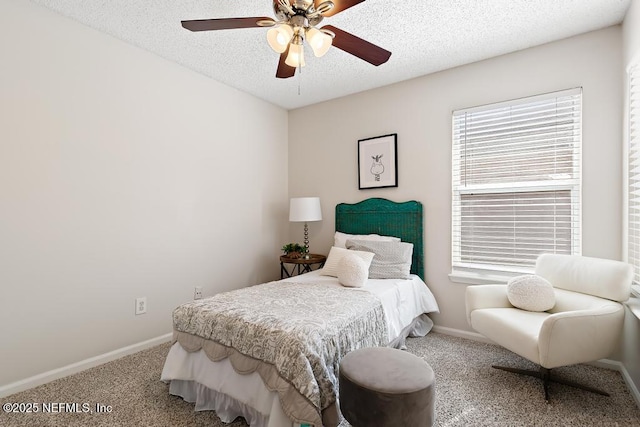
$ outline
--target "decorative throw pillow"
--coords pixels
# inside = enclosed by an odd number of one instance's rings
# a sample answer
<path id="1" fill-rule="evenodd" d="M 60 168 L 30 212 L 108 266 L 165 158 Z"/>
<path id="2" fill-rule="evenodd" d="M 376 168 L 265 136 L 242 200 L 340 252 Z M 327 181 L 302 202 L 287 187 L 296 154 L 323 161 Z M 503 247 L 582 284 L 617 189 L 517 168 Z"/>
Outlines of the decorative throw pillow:
<path id="1" fill-rule="evenodd" d="M 352 240 L 347 240 L 347 249 L 354 250 L 372 252 L 375 254 L 369 268 L 369 278 L 374 279 L 406 279 L 410 278 L 410 271 L 412 262 L 413 244 L 405 242 L 387 241 L 374 241 Z"/>
<path id="2" fill-rule="evenodd" d="M 539 312 L 546 311 L 554 307 L 555 303 L 555 295 L 553 285 L 542 277 L 537 275 L 524 275 L 510 278 L 507 285 L 507 296 L 510 303 L 514 306 L 523 310 Z"/>
<path id="3" fill-rule="evenodd" d="M 367 263 L 362 258 L 355 254 L 351 253 L 346 253 L 341 259 L 338 264 L 337 273 L 337 277 L 340 284 L 346 287 L 363 287 L 367 280 L 369 271 Z"/>
<path id="4" fill-rule="evenodd" d="M 362 258 L 366 265 L 368 269 L 374 256 L 372 252 L 357 251 L 353 251 L 333 246 L 330 251 L 326 261 L 323 267 L 320 271 L 320 274 L 328 276 L 337 277 L 338 269 L 338 265 L 340 261 L 345 255 L 349 254 L 353 254 Z"/>
<path id="5" fill-rule="evenodd" d="M 356 235 L 344 233 L 336 231 L 334 235 L 334 246 L 341 248 L 346 248 L 346 241 L 350 239 L 359 240 L 365 240 L 388 241 L 400 241 L 401 239 L 396 237 L 390 236 L 382 236 L 377 234 L 361 235 Z"/>

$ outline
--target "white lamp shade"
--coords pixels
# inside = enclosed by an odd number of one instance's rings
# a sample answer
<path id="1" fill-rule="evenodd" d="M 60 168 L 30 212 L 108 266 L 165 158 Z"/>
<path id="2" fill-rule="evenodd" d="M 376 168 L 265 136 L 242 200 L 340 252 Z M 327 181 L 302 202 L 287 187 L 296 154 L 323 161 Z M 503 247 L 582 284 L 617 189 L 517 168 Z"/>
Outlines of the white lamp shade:
<path id="1" fill-rule="evenodd" d="M 290 198 L 290 208 L 289 221 L 294 222 L 303 222 L 322 221 L 322 215 L 320 201 L 319 197 L 304 197 L 300 198 Z"/>
<path id="2" fill-rule="evenodd" d="M 332 44 L 332 37 L 325 33 L 324 33 L 313 27 L 311 27 L 306 31 L 307 40 L 313 51 L 316 57 L 321 57 L 327 53 Z"/>
<path id="3" fill-rule="evenodd" d="M 279 53 L 283 53 L 286 49 L 293 36 L 293 29 L 288 25 L 284 24 L 270 29 L 267 33 L 267 39 L 270 46 L 275 52 Z"/>
<path id="4" fill-rule="evenodd" d="M 299 44 L 291 43 L 289 47 L 289 52 L 285 61 L 286 64 L 290 66 L 295 68 L 300 67 L 304 67 L 305 65 L 303 44 Z"/>

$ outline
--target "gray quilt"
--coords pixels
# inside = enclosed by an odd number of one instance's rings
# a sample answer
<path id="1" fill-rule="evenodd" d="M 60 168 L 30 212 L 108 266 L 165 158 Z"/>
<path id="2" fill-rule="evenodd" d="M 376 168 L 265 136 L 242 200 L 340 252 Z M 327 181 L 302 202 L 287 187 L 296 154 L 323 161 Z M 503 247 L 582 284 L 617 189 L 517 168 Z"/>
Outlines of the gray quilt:
<path id="1" fill-rule="evenodd" d="M 244 373 L 255 370 L 259 372 L 268 388 L 278 392 L 284 412 L 295 421 L 318 426 L 337 423 L 337 377 L 340 360 L 348 352 L 361 347 L 388 345 L 387 323 L 379 297 L 365 291 L 323 284 L 280 282 L 272 282 L 219 294 L 211 298 L 186 303 L 175 309 L 173 316 L 175 338 L 190 352 L 204 347 L 212 360 L 230 357 L 237 371 Z M 233 362 L 239 359 L 238 367 Z M 332 414 L 324 413 L 330 409 Z"/>

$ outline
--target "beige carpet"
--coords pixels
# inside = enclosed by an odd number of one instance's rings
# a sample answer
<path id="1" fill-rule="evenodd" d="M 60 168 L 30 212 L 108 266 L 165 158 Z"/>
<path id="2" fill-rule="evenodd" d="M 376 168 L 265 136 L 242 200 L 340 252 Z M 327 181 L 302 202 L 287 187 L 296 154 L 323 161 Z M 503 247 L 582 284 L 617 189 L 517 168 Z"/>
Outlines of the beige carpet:
<path id="1" fill-rule="evenodd" d="M 436 425 L 441 427 L 464 426 L 640 426 L 640 411 L 628 390 L 619 372 L 583 365 L 556 369 L 557 374 L 603 389 L 612 394 L 610 398 L 555 384 L 551 385 L 551 404 L 545 403 L 540 380 L 491 369 L 491 363 L 518 367 L 533 366 L 519 357 L 499 347 L 430 332 L 427 337 L 408 340 L 409 351 L 427 360 L 434 369 L 436 376 Z M 1 403 L 38 403 L 41 409 L 43 403 L 77 403 L 79 412 L 83 410 L 82 404 L 87 403 L 91 413 L 77 413 L 21 414 L 0 412 L 0 426 L 201 426 L 220 427 L 225 426 L 213 412 L 195 412 L 192 405 L 168 394 L 168 386 L 159 380 L 164 358 L 170 346 L 165 344 L 33 389 L 1 399 Z M 111 412 L 96 413 L 96 404 L 111 406 Z M 236 419 L 229 427 L 246 427 L 243 419 Z M 57 405 L 58 411 L 65 408 Z"/>

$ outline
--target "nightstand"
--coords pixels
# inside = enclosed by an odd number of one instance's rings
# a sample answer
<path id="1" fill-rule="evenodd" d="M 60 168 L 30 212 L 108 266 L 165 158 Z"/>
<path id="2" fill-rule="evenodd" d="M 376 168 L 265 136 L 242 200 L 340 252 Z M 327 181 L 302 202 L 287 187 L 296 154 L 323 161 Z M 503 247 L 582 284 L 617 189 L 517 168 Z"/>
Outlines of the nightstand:
<path id="1" fill-rule="evenodd" d="M 287 278 L 312 271 L 323 267 L 326 260 L 326 256 L 318 254 L 309 254 L 309 258 L 290 258 L 284 255 L 280 257 L 281 275 L 281 279 Z M 286 264 L 292 267 L 287 268 Z"/>

